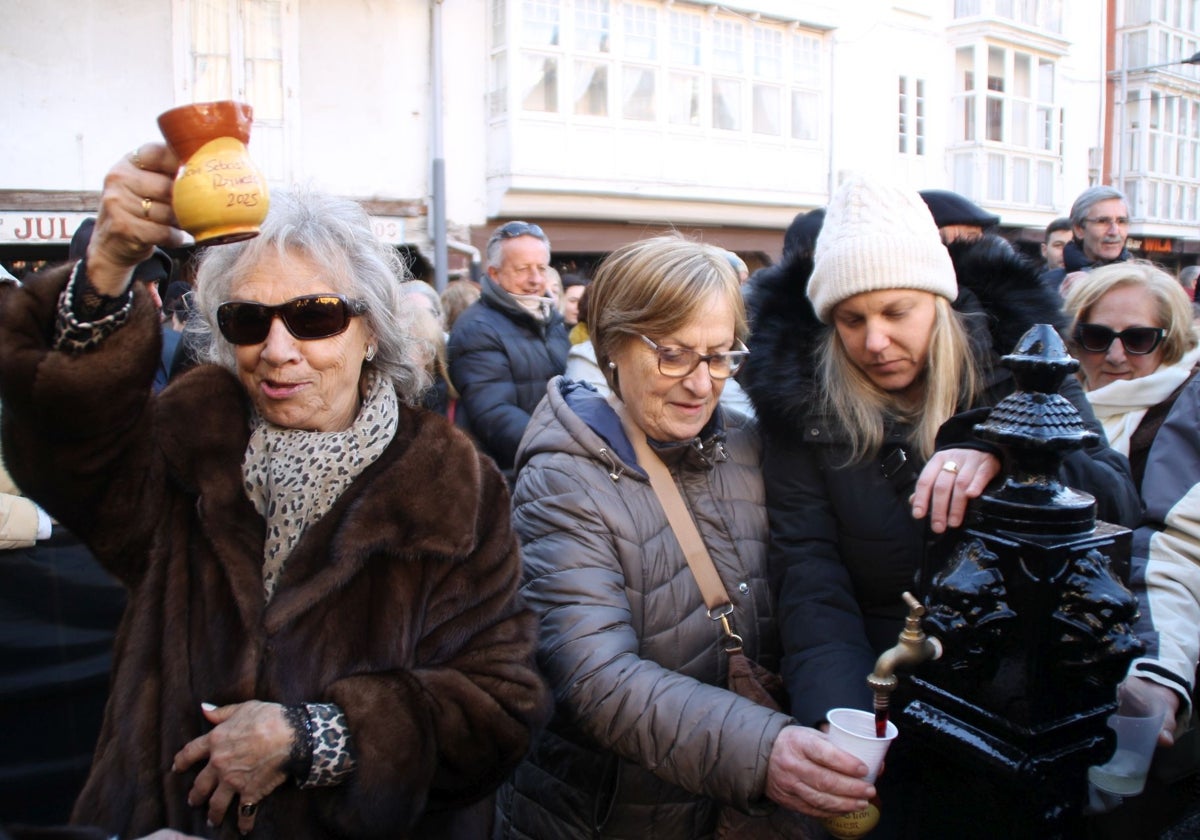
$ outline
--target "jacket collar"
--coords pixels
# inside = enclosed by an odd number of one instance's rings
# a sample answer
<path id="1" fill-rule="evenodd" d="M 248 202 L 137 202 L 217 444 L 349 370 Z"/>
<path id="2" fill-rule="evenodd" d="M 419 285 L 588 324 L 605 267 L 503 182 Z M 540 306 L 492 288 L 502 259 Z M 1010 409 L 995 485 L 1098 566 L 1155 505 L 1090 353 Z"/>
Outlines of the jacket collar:
<path id="1" fill-rule="evenodd" d="M 1088 270 L 1100 266 L 1130 260 L 1132 255 L 1125 247 L 1116 259 L 1108 261 L 1090 261 L 1083 251 L 1081 240 L 1074 239 L 1065 245 L 1063 251 L 1064 269 L 1065 273 Z"/>
<path id="2" fill-rule="evenodd" d="M 544 339 L 550 327 L 557 320 L 561 320 L 562 315 L 552 309 L 548 318 L 544 321 L 537 318 L 517 302 L 512 295 L 484 273 L 481 278 L 481 302 L 490 308 L 499 312 L 514 322 L 521 324 L 534 331 Z"/>
<path id="3" fill-rule="evenodd" d="M 828 328 L 819 322 L 805 292 L 813 264 L 804 254 L 756 273 L 750 282 L 747 297 L 751 328 L 751 355 L 738 378 L 754 403 L 757 415 L 766 432 L 790 438 L 808 425 L 818 398 L 816 379 L 816 352 Z M 983 355 L 984 372 L 993 371 L 996 358 L 1010 352 L 1022 335 L 1035 323 L 1049 323 L 1061 329 L 1065 323 L 1057 297 L 1038 280 L 1038 265 L 1019 254 L 1002 237 L 986 235 L 976 241 L 958 241 L 948 246 L 960 289 L 954 310 L 976 316 L 968 319 L 968 329 L 975 352 Z"/>

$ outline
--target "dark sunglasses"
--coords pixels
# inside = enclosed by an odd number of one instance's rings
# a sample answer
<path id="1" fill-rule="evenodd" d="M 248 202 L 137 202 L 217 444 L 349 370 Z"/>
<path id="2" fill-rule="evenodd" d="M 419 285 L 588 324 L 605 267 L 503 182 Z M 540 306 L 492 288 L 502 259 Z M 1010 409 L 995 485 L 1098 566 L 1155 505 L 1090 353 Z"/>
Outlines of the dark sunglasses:
<path id="1" fill-rule="evenodd" d="M 1120 339 L 1126 353 L 1134 355 L 1145 355 L 1153 352 L 1164 339 L 1166 330 L 1162 328 L 1144 327 L 1130 327 L 1118 332 L 1106 326 L 1096 324 L 1082 323 L 1077 326 L 1075 338 L 1078 344 L 1086 351 L 1098 353 L 1107 352 L 1114 339 Z"/>
<path id="2" fill-rule="evenodd" d="M 531 235 L 542 239 L 546 238 L 544 232 L 538 225 L 529 223 L 522 221 L 515 221 L 504 224 L 493 233 L 493 238 L 502 239 L 513 238 L 526 235 Z"/>
<path id="3" fill-rule="evenodd" d="M 330 337 L 342 333 L 349 325 L 351 317 L 364 314 L 367 310 L 366 302 L 332 294 L 319 294 L 298 297 L 274 306 L 248 301 L 230 301 L 217 306 L 218 326 L 225 339 L 234 345 L 251 345 L 265 342 L 274 318 L 279 316 L 291 335 L 300 340 L 312 340 Z"/>

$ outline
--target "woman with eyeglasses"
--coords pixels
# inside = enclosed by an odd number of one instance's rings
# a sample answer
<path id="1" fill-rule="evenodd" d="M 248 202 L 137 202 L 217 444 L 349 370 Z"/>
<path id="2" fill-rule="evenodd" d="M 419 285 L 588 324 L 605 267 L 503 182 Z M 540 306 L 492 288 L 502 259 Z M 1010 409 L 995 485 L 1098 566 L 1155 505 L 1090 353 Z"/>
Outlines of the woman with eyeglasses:
<path id="1" fill-rule="evenodd" d="M 1146 513 L 1134 536 L 1132 587 L 1140 597 L 1139 633 L 1149 646 L 1144 657 L 1134 661 L 1121 693 L 1131 702 L 1139 702 L 1166 712 L 1159 743 L 1171 745 L 1178 720 L 1188 719 L 1200 646 L 1200 377 L 1196 377 L 1200 348 L 1189 299 L 1177 280 L 1148 262 L 1130 261 L 1095 269 L 1073 285 L 1063 305 L 1070 319 L 1070 348 L 1080 363 L 1080 379 L 1113 447 L 1128 456 Z"/>
<path id="2" fill-rule="evenodd" d="M 766 523 L 759 440 L 742 416 L 724 413 L 718 402 L 722 389 L 746 358 L 744 309 L 737 278 L 721 249 L 677 237 L 658 237 L 623 246 L 606 257 L 589 287 L 588 327 L 613 396 L 607 400 L 588 385 L 559 378 L 552 380 L 518 450 L 513 520 L 523 543 L 526 598 L 542 617 L 538 660 L 554 691 L 557 709 L 547 730 L 499 796 L 498 835 L 515 838 L 692 838 L 712 836 L 719 804 L 761 814 L 777 806 L 812 815 L 831 815 L 863 807 L 873 791 L 858 760 L 836 749 L 819 733 L 727 689 L 726 635 L 713 617 L 648 474 L 661 462 L 679 492 L 732 606 L 731 621 L 749 656 L 770 667 L 777 659 L 774 608 L 766 571 Z"/>
<path id="3" fill-rule="evenodd" d="M 100 561 L 129 588 L 102 733 L 72 819 L 127 838 L 165 827 L 210 837 L 487 836 L 492 808 L 489 795 L 523 755 L 548 710 L 548 696 L 533 662 L 537 620 L 518 598 L 520 559 L 504 479 L 444 418 L 414 407 L 426 383 L 410 312 L 401 303 L 398 255 L 374 236 L 366 213 L 353 202 L 311 192 L 272 194 L 270 213 L 256 239 L 208 248 L 198 269 L 195 311 L 189 322 L 204 361 L 155 397 L 150 388 L 158 353 L 157 314 L 143 290 L 130 288 L 130 271 L 153 246 L 181 243 L 170 202 L 178 160 L 165 146 L 146 143 L 107 175 L 95 234 L 84 259 L 0 293 L 0 393 L 4 401 L 4 451 L 12 474 L 31 497 L 87 542 Z"/>

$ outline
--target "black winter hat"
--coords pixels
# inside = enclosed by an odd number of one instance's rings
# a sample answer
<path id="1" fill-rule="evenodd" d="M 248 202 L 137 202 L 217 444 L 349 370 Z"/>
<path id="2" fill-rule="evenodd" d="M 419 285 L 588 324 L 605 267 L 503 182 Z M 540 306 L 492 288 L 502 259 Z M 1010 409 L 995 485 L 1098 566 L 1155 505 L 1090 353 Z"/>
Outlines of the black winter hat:
<path id="1" fill-rule="evenodd" d="M 938 228 L 950 225 L 974 225 L 985 229 L 997 225 L 1000 221 L 1000 217 L 986 212 L 972 201 L 957 193 L 945 190 L 923 190 L 919 192 L 929 209 Z"/>

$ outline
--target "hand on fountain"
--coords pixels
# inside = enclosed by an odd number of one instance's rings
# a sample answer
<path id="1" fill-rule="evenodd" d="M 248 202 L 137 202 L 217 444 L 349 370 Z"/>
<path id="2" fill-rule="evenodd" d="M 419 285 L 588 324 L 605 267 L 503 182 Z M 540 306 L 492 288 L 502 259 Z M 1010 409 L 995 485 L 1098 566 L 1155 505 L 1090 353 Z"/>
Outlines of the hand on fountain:
<path id="1" fill-rule="evenodd" d="M 931 530 L 939 535 L 947 529 L 959 527 L 964 520 L 968 502 L 980 495 L 1001 469 L 1000 459 L 989 453 L 972 449 L 947 449 L 936 452 L 922 470 L 910 501 L 913 518 L 920 519 L 929 514 Z"/>
<path id="2" fill-rule="evenodd" d="M 861 760 L 835 747 L 823 733 L 809 727 L 789 726 L 782 730 L 774 743 L 769 761 L 766 788 L 766 795 L 782 807 L 817 817 L 831 817 L 867 808 L 869 799 L 875 795 L 875 787 L 864 779 L 869 769 Z"/>
<path id="3" fill-rule="evenodd" d="M 1164 714 L 1162 727 L 1157 740 L 1159 745 L 1168 747 L 1174 744 L 1174 734 L 1180 701 L 1179 695 L 1171 689 L 1156 682 L 1138 677 L 1130 676 L 1118 687 L 1119 713 L 1149 714 L 1161 710 Z"/>

